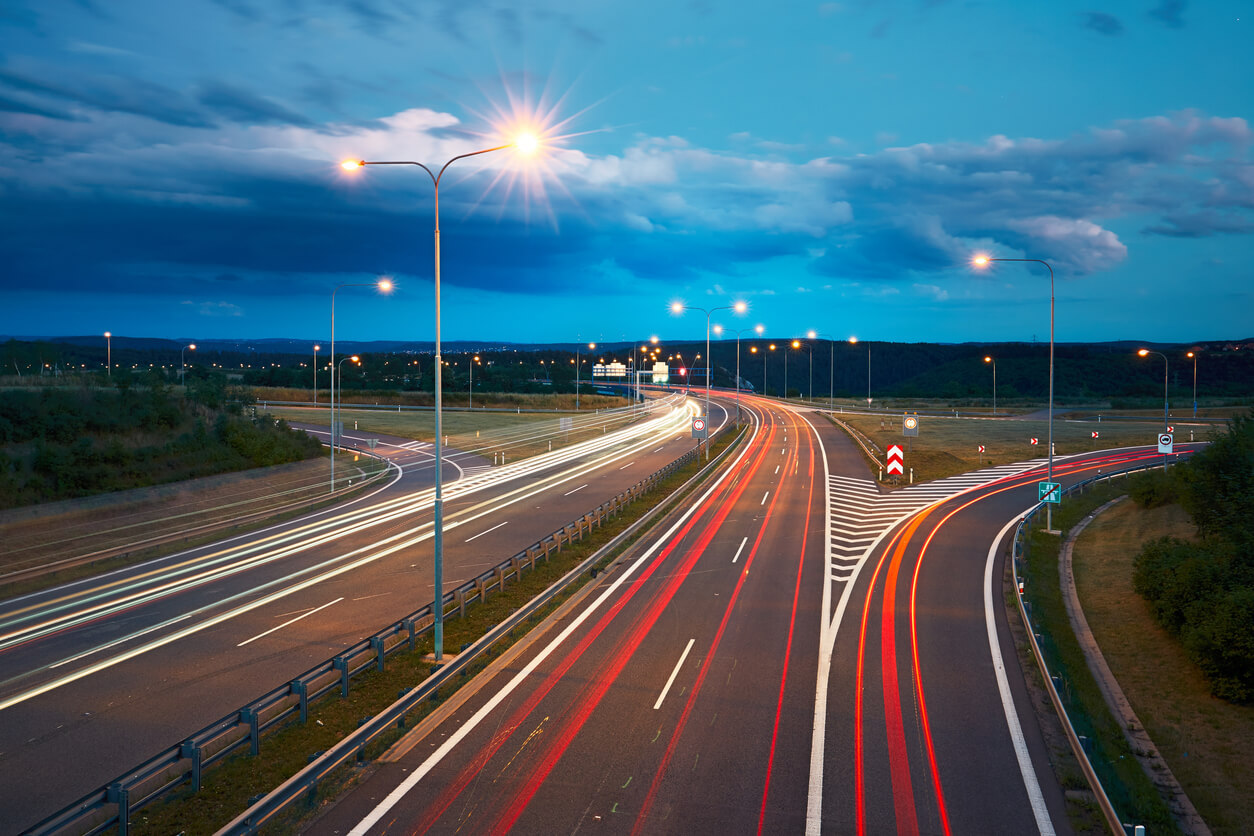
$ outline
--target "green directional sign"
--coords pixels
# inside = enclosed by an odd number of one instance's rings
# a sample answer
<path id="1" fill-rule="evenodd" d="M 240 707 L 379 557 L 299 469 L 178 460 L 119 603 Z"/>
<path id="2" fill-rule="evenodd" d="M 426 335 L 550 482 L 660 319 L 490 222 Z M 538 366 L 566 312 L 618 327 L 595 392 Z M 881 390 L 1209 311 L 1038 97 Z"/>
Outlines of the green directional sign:
<path id="1" fill-rule="evenodd" d="M 1048 503 L 1060 504 L 1061 500 L 1061 487 L 1060 483 L 1044 481 L 1038 483 L 1038 497 L 1040 501 Z"/>

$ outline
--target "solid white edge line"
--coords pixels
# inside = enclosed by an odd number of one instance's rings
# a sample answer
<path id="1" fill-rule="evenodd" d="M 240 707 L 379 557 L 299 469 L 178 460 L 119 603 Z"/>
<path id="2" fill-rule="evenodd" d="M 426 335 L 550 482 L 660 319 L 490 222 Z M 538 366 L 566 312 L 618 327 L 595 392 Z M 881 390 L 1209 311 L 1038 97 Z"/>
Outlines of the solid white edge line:
<path id="1" fill-rule="evenodd" d="M 659 710 L 666 696 L 673 684 L 682 665 L 695 642 L 695 638 L 691 638 L 680 657 L 663 688 L 656 702 L 653 706 L 653 710 Z"/>
<path id="2" fill-rule="evenodd" d="M 465 540 L 467 543 L 498 529 L 508 524 L 509 520 L 506 520 L 493 527 L 483 531 Z"/>
<path id="3" fill-rule="evenodd" d="M 737 562 L 738 558 L 747 542 L 747 536 L 742 539 L 742 542 L 738 548 L 734 557 L 732 561 L 733 564 Z"/>
<path id="4" fill-rule="evenodd" d="M 735 468 L 730 467 L 676 520 L 674 524 L 619 575 L 600 596 L 569 623 L 567 627 L 546 646 L 470 718 L 447 737 L 443 744 L 412 772 L 359 822 L 349 831 L 349 836 L 362 836 L 393 807 L 475 728 L 492 712 L 562 644 L 584 624 L 601 606 L 610 597 L 673 536 L 718 488 Z M 736 459 L 737 463 L 744 458 L 751 446 L 747 443 Z"/>
<path id="5" fill-rule="evenodd" d="M 289 625 L 312 615 L 344 599 L 340 597 L 301 615 L 295 617 L 281 624 L 237 644 L 237 647 L 241 647 L 277 631 Z"/>
<path id="6" fill-rule="evenodd" d="M 1039 831 L 1042 836 L 1054 836 L 1055 832 L 1026 743 L 1014 704 L 997 633 L 993 600 L 993 567 L 1002 542 L 1009 530 L 1018 524 L 1022 514 L 1011 519 L 998 533 L 988 551 L 984 575 L 984 600 L 985 620 L 991 654 L 1002 704 L 1013 746 L 1025 787 Z"/>

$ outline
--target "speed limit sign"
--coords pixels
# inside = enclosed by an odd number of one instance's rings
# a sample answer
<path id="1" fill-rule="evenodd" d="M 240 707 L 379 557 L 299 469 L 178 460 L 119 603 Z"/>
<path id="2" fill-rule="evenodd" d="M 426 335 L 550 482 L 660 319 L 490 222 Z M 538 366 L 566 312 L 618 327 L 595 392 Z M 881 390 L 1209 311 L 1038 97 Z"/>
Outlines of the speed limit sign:
<path id="1" fill-rule="evenodd" d="M 1158 452 L 1163 453 L 1173 453 L 1173 433 L 1161 433 L 1158 438 Z"/>
<path id="2" fill-rule="evenodd" d="M 697 417 L 692 420 L 691 429 L 691 438 L 702 439 L 707 438 L 707 428 L 705 418 L 701 417 Z"/>

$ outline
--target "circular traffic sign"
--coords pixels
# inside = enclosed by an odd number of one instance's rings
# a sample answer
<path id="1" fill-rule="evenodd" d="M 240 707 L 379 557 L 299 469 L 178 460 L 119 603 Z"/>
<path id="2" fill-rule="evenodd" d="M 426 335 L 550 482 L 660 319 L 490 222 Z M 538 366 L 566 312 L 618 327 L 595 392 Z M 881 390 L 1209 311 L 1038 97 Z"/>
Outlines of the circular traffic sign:
<path id="1" fill-rule="evenodd" d="M 1163 446 L 1171 446 L 1173 442 L 1173 436 L 1169 434 L 1161 434 L 1159 437 L 1159 444 Z"/>
<path id="2" fill-rule="evenodd" d="M 909 416 L 904 419 L 904 424 L 905 428 L 910 429 L 915 429 L 918 425 L 918 418 L 913 416 Z"/>
<path id="3" fill-rule="evenodd" d="M 692 426 L 693 430 L 697 431 L 701 431 L 705 429 L 705 420 L 702 418 L 694 418 Z"/>

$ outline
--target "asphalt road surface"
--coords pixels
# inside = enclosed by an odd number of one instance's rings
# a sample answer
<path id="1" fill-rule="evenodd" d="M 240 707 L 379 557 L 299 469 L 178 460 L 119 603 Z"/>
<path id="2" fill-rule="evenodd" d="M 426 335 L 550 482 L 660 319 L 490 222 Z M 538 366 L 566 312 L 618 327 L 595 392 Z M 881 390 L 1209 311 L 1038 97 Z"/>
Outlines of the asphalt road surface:
<path id="1" fill-rule="evenodd" d="M 723 474 L 617 562 L 584 597 L 536 631 L 518 656 L 473 683 L 473 694 L 412 734 L 310 827 L 319 834 L 554 833 L 1068 833 L 1061 790 L 1054 781 L 1007 629 L 1001 587 L 1005 530 L 1036 502 L 1043 459 L 889 491 L 877 486 L 861 453 L 823 417 L 750 398 L 755 431 Z M 1055 459 L 1055 478 L 1065 483 L 1154 455 L 1137 449 Z"/>
<path id="2" fill-rule="evenodd" d="M 284 524 L 82 582 L 0 603 L 0 811 L 4 832 L 28 827 L 153 755 L 433 599 L 431 544 L 432 455 L 430 445 L 383 437 L 375 450 L 397 465 L 397 478 L 364 498 Z M 445 584 L 451 589 L 566 524 L 693 447 L 687 426 L 694 407 L 680 399 L 656 403 L 644 418 L 624 430 L 501 467 L 451 450 L 445 473 Z M 721 409 L 712 418 L 716 426 L 728 419 Z"/>

